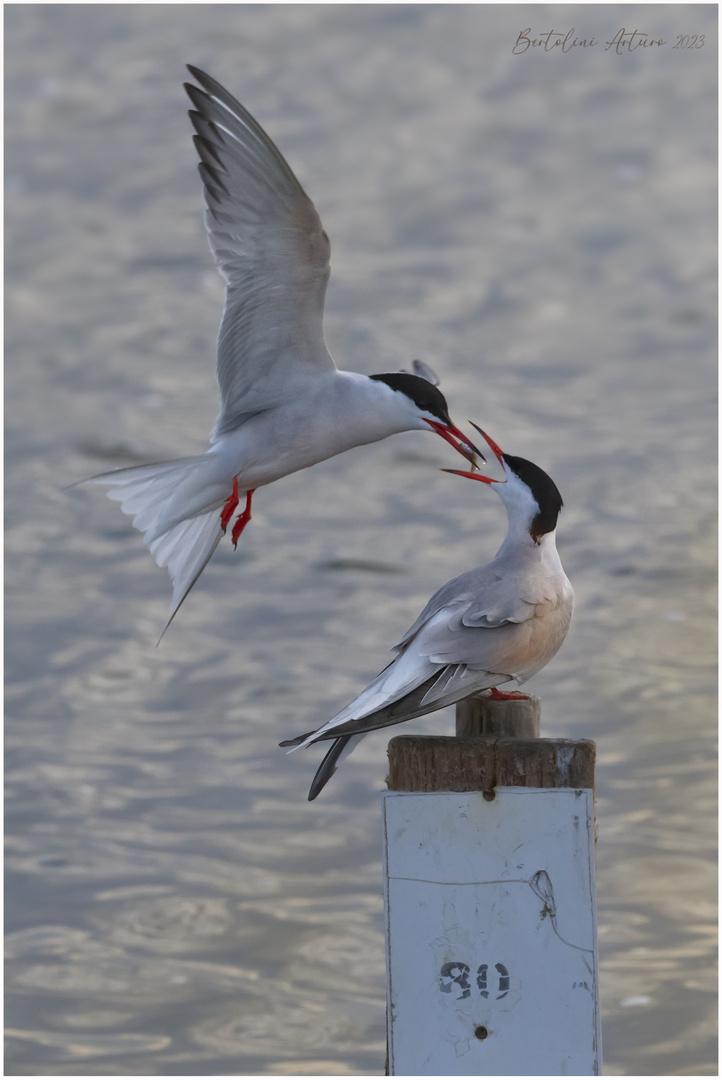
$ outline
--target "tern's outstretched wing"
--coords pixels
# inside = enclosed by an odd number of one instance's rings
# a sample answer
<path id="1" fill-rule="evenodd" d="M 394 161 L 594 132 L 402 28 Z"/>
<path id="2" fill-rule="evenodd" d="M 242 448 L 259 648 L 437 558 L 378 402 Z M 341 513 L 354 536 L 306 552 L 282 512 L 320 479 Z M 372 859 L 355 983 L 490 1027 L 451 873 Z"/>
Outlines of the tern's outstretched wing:
<path id="1" fill-rule="evenodd" d="M 330 245 L 315 209 L 282 156 L 254 118 L 216 80 L 189 64 L 189 70 L 200 85 L 184 84 L 195 109 L 189 113 L 196 132 L 194 141 L 201 160 L 199 165 L 207 206 L 205 221 L 212 253 L 227 286 L 226 301 L 217 342 L 217 371 L 222 406 L 211 440 L 235 429 L 247 416 L 293 398 L 299 385 L 311 375 L 335 368 L 325 344 L 322 321 L 329 266 Z"/>

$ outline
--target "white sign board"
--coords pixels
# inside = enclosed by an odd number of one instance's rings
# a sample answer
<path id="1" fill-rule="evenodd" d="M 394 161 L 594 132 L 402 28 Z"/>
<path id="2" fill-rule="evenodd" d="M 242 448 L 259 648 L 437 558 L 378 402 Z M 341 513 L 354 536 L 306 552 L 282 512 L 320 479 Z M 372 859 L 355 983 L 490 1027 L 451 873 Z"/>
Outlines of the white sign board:
<path id="1" fill-rule="evenodd" d="M 385 883 L 389 1075 L 599 1075 L 601 1055 L 596 950 L 593 793 L 589 790 L 500 788 L 491 802 L 481 793 L 387 793 L 384 797 Z"/>

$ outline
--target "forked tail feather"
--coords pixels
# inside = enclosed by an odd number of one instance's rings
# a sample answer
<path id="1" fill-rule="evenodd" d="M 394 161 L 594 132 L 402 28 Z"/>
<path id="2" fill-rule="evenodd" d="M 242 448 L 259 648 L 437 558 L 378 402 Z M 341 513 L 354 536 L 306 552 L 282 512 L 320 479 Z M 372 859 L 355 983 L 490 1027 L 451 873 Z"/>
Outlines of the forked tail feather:
<path id="1" fill-rule="evenodd" d="M 117 470 L 91 478 L 89 482 L 109 486 L 108 497 L 121 503 L 121 511 L 133 516 L 133 526 L 143 533 L 143 538 L 158 565 L 167 567 L 173 584 L 171 614 L 161 634 L 161 638 L 211 557 L 223 534 L 219 511 L 228 497 L 229 480 L 220 473 L 217 459 L 213 454 Z"/>

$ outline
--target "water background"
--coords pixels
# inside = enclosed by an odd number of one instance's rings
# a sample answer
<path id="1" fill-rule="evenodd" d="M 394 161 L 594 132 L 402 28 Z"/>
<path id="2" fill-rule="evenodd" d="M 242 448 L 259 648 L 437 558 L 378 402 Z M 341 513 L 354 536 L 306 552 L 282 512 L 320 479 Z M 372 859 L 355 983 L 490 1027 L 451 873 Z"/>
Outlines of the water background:
<path id="1" fill-rule="evenodd" d="M 557 659 L 529 685 L 543 700 L 543 733 L 597 740 L 598 904 L 605 1066 L 607 1074 L 715 1074 L 715 629 L 716 6 L 712 5 L 55 5 L 6 6 L 6 279 L 7 1073 L 11 1075 L 383 1074 L 385 1026 L 380 810 L 388 731 L 368 738 L 315 804 L 305 802 L 318 753 L 285 756 L 276 743 L 327 720 L 372 678 L 433 590 L 457 573 L 491 559 L 504 533 L 504 510 L 491 491 L 437 471 L 459 463 L 441 441 L 416 432 L 346 454 L 260 491 L 238 553 L 224 543 L 158 649 L 171 589 L 126 519 L 98 488 L 63 491 L 64 485 L 107 468 L 202 451 L 215 417 L 214 342 L 223 296 L 202 231 L 202 200 L 182 85 L 185 61 L 209 70 L 246 104 L 278 143 L 318 208 L 333 245 L 326 336 L 339 365 L 368 373 L 398 369 L 419 356 L 438 370 L 455 420 L 476 419 L 510 452 L 532 458 L 553 475 L 565 498 L 558 545 L 578 598 L 572 632 Z M 608 41 L 623 26 L 668 42 L 620 54 L 598 47 L 511 52 L 525 27 Z M 453 709 L 413 723 L 415 732 L 451 733 Z M 673 49 L 679 35 L 705 34 L 702 48 Z"/>

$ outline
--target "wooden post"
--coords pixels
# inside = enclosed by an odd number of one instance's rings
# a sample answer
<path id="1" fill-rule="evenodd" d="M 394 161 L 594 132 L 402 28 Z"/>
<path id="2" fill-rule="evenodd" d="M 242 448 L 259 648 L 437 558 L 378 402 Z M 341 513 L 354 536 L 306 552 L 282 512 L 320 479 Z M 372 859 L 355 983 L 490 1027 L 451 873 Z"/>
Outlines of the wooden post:
<path id="1" fill-rule="evenodd" d="M 389 1075 L 598 1075 L 601 1059 L 593 872 L 594 838 L 594 745 L 590 740 L 539 739 L 540 699 L 497 701 L 478 695 L 457 705 L 457 737 L 397 735 L 389 744 L 389 791 L 384 797 L 384 838 Z"/>
<path id="2" fill-rule="evenodd" d="M 457 703 L 456 710 L 456 736 L 482 735 L 527 738 L 540 738 L 541 700 L 532 694 L 523 699 L 499 700 L 492 699 L 487 692 L 474 695 Z"/>

